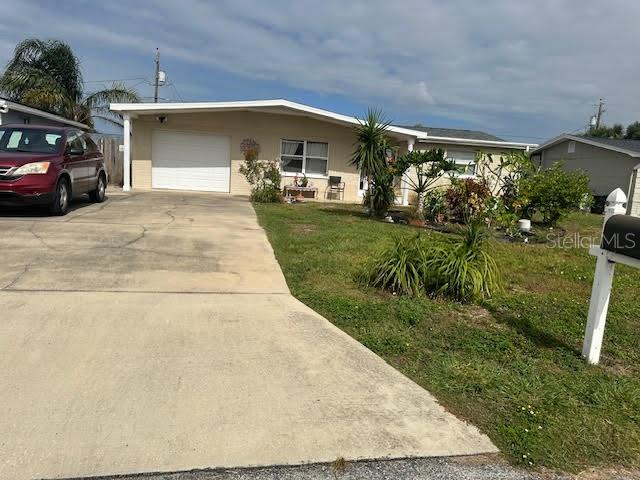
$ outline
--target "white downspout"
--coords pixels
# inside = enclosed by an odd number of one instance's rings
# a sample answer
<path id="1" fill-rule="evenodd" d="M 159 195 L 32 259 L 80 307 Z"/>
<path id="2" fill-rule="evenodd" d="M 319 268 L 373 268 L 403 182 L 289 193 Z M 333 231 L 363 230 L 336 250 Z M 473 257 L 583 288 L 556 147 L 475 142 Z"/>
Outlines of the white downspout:
<path id="1" fill-rule="evenodd" d="M 131 190 L 131 177 L 130 173 L 131 161 L 131 150 L 130 146 L 131 142 L 131 119 L 129 114 L 123 114 L 124 128 L 123 134 L 124 140 L 123 167 L 123 191 L 127 192 Z"/>

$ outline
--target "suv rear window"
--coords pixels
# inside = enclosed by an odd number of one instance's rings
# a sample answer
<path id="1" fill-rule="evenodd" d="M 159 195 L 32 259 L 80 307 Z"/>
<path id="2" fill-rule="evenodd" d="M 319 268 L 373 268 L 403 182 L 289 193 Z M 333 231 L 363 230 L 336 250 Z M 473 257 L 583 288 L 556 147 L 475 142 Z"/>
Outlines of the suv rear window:
<path id="1" fill-rule="evenodd" d="M 5 152 L 51 153 L 55 153 L 59 151 L 62 138 L 62 132 L 43 129 L 15 128 L 0 130 L 0 151 Z"/>

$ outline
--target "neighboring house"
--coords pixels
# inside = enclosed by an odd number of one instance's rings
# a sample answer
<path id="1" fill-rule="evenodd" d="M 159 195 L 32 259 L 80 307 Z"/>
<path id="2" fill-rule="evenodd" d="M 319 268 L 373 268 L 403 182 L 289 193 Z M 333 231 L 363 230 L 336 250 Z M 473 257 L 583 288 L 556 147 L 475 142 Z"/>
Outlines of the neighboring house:
<path id="1" fill-rule="evenodd" d="M 52 126 L 72 126 L 86 131 L 90 129 L 87 125 L 67 119 L 57 115 L 30 107 L 25 105 L 0 98 L 0 125 L 9 124 L 32 124 Z"/>
<path id="2" fill-rule="evenodd" d="M 354 127 L 360 123 L 356 118 L 284 100 L 260 100 L 256 101 L 197 103 L 156 103 L 112 104 L 111 109 L 123 115 L 125 129 L 124 138 L 124 189 L 170 189 L 226 192 L 239 195 L 250 194 L 250 187 L 238 170 L 244 159 L 239 149 L 243 139 L 252 138 L 261 146 L 260 158 L 264 160 L 280 160 L 284 185 L 291 184 L 296 176 L 306 175 L 313 186 L 317 187 L 319 200 L 325 199 L 330 176 L 339 177 L 344 184 L 343 201 L 360 202 L 366 189 L 365 180 L 350 162 L 355 148 Z M 467 176 L 474 176 L 473 158 L 478 149 L 498 154 L 512 150 L 527 150 L 535 145 L 504 141 L 495 137 L 485 138 L 486 134 L 453 130 L 436 130 L 447 135 L 434 134 L 428 129 L 410 127 L 390 126 L 388 133 L 402 146 L 401 151 L 442 147 L 459 163 L 467 166 Z M 409 200 L 409 192 L 401 181 L 399 198 L 405 205 Z"/>
<path id="3" fill-rule="evenodd" d="M 585 170 L 589 175 L 591 188 L 596 199 L 596 204 L 602 207 L 606 196 L 616 188 L 620 188 L 627 193 L 629 201 L 628 210 L 630 214 L 640 216 L 640 183 L 638 179 L 638 170 L 640 166 L 640 140 L 614 139 L 563 134 L 543 144 L 532 152 L 532 159 L 547 168 L 559 160 L 567 170 Z"/>

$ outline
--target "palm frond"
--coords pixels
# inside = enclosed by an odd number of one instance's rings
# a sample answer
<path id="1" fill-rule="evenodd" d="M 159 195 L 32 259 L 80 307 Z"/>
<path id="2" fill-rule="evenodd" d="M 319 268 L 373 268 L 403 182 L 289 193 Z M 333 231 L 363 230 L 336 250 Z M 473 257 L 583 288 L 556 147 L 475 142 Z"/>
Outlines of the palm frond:
<path id="1" fill-rule="evenodd" d="M 57 40 L 26 39 L 16 46 L 13 57 L 8 63 L 5 71 L 5 75 L 10 72 L 16 73 L 25 72 L 33 72 L 22 78 L 25 82 L 23 86 L 25 90 L 33 87 L 34 82 L 40 81 L 39 76 L 43 76 L 56 83 L 59 89 L 63 90 L 71 98 L 77 100 L 81 98 L 83 87 L 82 76 L 79 63 L 70 46 L 64 42 Z M 37 71 L 39 75 L 35 75 L 32 73 Z"/>
<path id="2" fill-rule="evenodd" d="M 136 91 L 122 83 L 115 83 L 109 88 L 95 92 L 86 96 L 82 102 L 83 104 L 92 109 L 100 107 L 107 107 L 111 103 L 135 103 L 140 102 L 140 97 Z"/>
<path id="3" fill-rule="evenodd" d="M 92 119 L 99 119 L 114 126 L 121 127 L 123 126 L 123 122 L 122 115 L 116 112 L 111 111 L 108 107 L 97 107 L 91 111 L 91 115 Z"/>

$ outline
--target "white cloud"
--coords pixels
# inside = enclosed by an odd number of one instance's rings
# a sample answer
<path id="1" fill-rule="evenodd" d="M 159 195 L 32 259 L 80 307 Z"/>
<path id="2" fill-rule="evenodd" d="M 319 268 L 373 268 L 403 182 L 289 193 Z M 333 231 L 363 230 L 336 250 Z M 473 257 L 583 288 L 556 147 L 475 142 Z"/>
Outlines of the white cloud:
<path id="1" fill-rule="evenodd" d="M 76 2 L 67 3 L 65 8 L 52 11 L 48 2 L 4 0 L 3 13 L 6 27 L 0 31 L 0 60 L 5 60 L 7 40 L 27 32 L 36 36 L 58 36 L 122 55 L 149 55 L 157 45 L 165 57 L 202 69 L 203 76 L 223 71 L 249 81 L 255 79 L 322 94 L 347 96 L 361 103 L 387 106 L 410 117 L 433 115 L 465 120 L 498 132 L 508 130 L 539 135 L 553 135 L 553 129 L 572 130 L 586 122 L 592 104 L 602 95 L 608 101 L 608 120 L 629 122 L 640 118 L 640 97 L 634 93 L 640 70 L 636 58 L 635 24 L 640 15 L 640 3 L 615 0 L 607 2 L 595 1 L 542 0 L 534 2 L 456 0 L 447 2 L 417 0 L 402 2 L 381 1 L 339 2 L 232 0 L 224 2 L 207 2 L 196 0 L 146 0 L 138 2 L 112 1 L 102 7 Z M 113 65 L 113 75 L 119 75 L 118 65 Z M 513 126 L 514 117 L 523 123 Z M 75 21 L 69 22 L 70 11 Z"/>

